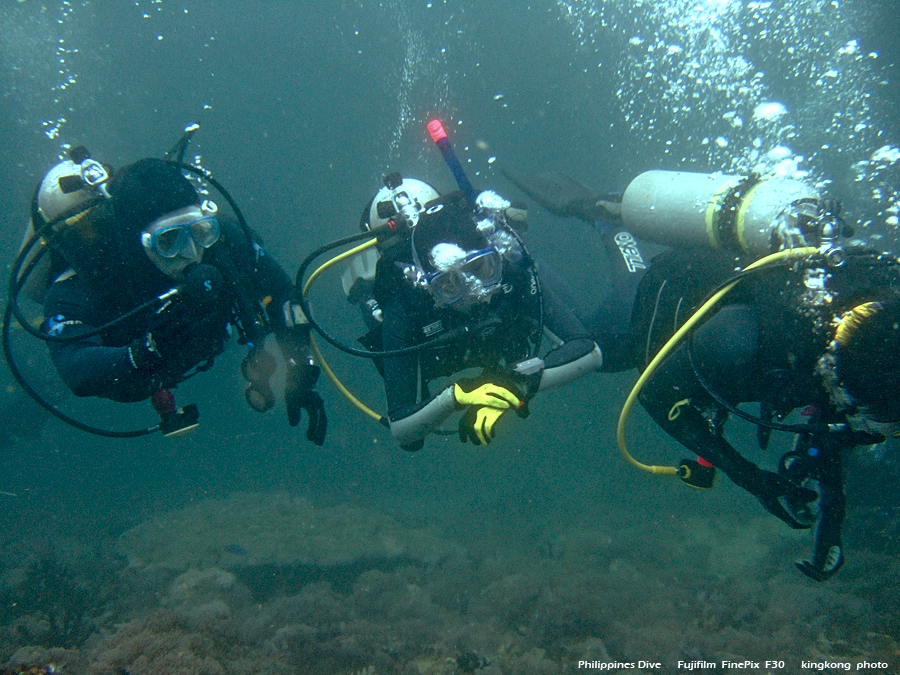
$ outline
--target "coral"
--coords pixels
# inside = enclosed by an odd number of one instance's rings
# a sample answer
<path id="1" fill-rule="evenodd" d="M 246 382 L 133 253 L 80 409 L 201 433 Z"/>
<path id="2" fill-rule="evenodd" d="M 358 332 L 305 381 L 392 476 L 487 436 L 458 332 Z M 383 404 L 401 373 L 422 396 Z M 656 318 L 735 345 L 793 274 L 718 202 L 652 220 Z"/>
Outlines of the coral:
<path id="1" fill-rule="evenodd" d="M 78 578 L 73 570 L 61 564 L 52 556 L 37 559 L 23 570 L 16 584 L 0 593 L 0 623 L 10 623 L 25 643 L 47 647 L 71 648 L 83 643 L 95 628 L 91 615 L 98 613 L 99 596 Z"/>
<path id="2" fill-rule="evenodd" d="M 19 649 L 7 668 L 64 666 L 64 675 L 127 674 L 137 675 L 316 675 L 320 673 L 411 675 L 575 674 L 577 661 L 634 661 L 648 657 L 670 665 L 682 660 L 834 658 L 892 660 L 897 655 L 895 602 L 900 563 L 875 552 L 855 552 L 854 565 L 828 584 L 812 584 L 774 562 L 796 545 L 793 533 L 771 528 L 769 522 L 690 519 L 564 527 L 554 524 L 536 528 L 503 545 L 494 538 L 469 537 L 466 549 L 447 541 L 425 545 L 437 533 L 411 529 L 364 508 L 320 509 L 280 497 L 240 495 L 164 515 L 129 532 L 120 544 L 133 563 L 122 571 L 119 583 L 122 623 L 95 634 L 72 650 Z M 287 542 L 291 534 L 263 528 L 250 540 L 234 536 L 250 526 L 236 506 L 275 509 L 274 520 L 287 527 L 329 524 L 328 534 L 296 535 L 304 546 L 323 546 L 318 552 Z M 0 647 L 10 653 L 21 645 L 8 637 L 20 625 L 34 634 L 47 629 L 46 617 L 35 611 L 0 627 Z M 340 540 L 358 535 L 360 526 L 377 528 L 366 540 L 349 544 Z M 28 574 L 8 575 L 16 589 Z M 150 531 L 163 526 L 169 544 Z M 170 552 L 177 558 L 171 565 L 159 557 Z"/>
<path id="3" fill-rule="evenodd" d="M 447 554 L 451 548 L 445 539 L 429 528 L 405 528 L 390 517 L 370 510 L 345 505 L 329 508 L 314 507 L 304 500 L 281 495 L 237 494 L 224 499 L 208 500 L 162 515 L 123 534 L 119 540 L 119 549 L 134 567 L 147 568 L 158 566 L 181 571 L 217 566 L 228 569 L 247 567 L 306 567 L 312 575 L 318 568 L 346 566 L 351 574 L 354 561 L 415 560 L 423 562 L 438 560 Z"/>
<path id="4" fill-rule="evenodd" d="M 190 632 L 174 613 L 161 610 L 144 620 L 135 620 L 121 627 L 113 634 L 102 638 L 91 648 L 92 656 L 89 665 L 90 672 L 105 673 L 116 673 L 127 672 L 131 675 L 223 675 L 227 672 L 220 655 L 228 653 L 228 636 L 211 633 Z"/>
<path id="5" fill-rule="evenodd" d="M 56 673 L 63 675 L 76 675 L 83 671 L 85 665 L 83 657 L 77 650 L 70 650 L 62 648 L 53 648 L 47 649 L 40 647 L 31 646 L 18 649 L 0 671 L 0 675 L 50 675 Z"/>

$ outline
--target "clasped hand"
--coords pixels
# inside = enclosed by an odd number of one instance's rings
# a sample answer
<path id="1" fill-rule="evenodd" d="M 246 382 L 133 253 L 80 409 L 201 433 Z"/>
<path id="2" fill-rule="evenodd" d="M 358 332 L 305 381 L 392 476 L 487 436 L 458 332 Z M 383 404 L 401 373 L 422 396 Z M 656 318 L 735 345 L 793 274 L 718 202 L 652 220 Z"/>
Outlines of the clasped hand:
<path id="1" fill-rule="evenodd" d="M 454 396 L 458 405 L 469 406 L 460 423 L 459 431 L 460 441 L 465 442 L 470 439 L 475 445 L 489 444 L 495 435 L 495 426 L 500 417 L 510 408 L 527 413 L 525 409 L 525 402 L 509 389 L 488 382 L 467 393 L 458 383 L 454 385 Z"/>

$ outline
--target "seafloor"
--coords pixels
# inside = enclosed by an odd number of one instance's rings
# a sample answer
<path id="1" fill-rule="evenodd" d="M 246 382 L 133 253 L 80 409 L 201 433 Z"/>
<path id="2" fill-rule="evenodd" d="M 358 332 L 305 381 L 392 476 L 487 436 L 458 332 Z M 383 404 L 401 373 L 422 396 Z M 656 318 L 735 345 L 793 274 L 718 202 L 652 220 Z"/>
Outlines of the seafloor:
<path id="1" fill-rule="evenodd" d="M 367 506 L 323 506 L 285 494 L 237 493 L 164 513 L 127 531 L 106 546 L 63 554 L 50 547 L 25 556 L 10 537 L 3 542 L 5 569 L 0 626 L 0 662 L 6 661 L 4 673 L 25 672 L 27 666 L 52 667 L 64 674 L 157 675 L 334 674 L 542 674 L 579 672 L 578 661 L 661 661 L 655 673 L 679 673 L 678 661 L 785 660 L 788 672 L 800 672 L 800 660 L 891 663 L 888 672 L 900 661 L 898 597 L 900 570 L 895 532 L 877 534 L 859 511 L 849 534 L 854 557 L 835 581 L 819 585 L 798 574 L 788 562 L 798 551 L 798 539 L 778 521 L 757 511 L 743 522 L 667 517 L 641 521 L 617 515 L 581 526 L 542 524 L 521 536 L 482 535 L 460 540 L 425 523 L 406 522 Z"/>

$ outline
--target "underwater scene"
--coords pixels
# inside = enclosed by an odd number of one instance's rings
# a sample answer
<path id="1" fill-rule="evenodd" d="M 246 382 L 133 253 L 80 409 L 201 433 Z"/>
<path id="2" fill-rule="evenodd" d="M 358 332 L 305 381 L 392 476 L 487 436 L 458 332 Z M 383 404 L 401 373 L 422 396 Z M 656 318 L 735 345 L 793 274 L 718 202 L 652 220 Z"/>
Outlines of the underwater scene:
<path id="1" fill-rule="evenodd" d="M 6 281 L 4 347 L 10 366 L 0 376 L 0 675 L 56 673 L 67 675 L 541 675 L 588 672 L 660 674 L 856 672 L 900 674 L 900 443 L 891 433 L 841 454 L 846 509 L 840 570 L 819 582 L 794 564 L 812 556 L 816 529 L 792 529 L 724 475 L 707 489 L 637 469 L 623 457 L 622 443 L 639 462 L 671 466 L 690 455 L 638 405 L 619 421 L 639 372 L 594 373 L 534 398 L 528 418 L 504 417 L 490 446 L 460 443 L 453 420 L 415 453 L 399 449 L 385 423 L 366 415 L 323 375 L 316 385 L 329 417 L 323 446 L 307 441 L 306 420 L 289 427 L 281 395 L 284 366 L 274 371 L 275 407 L 261 415 L 248 405 L 241 363 L 247 349 L 234 338 L 209 370 L 179 384 L 178 406 L 197 405 L 199 425 L 185 436 L 165 437 L 150 402 L 125 403 L 71 394 L 34 330 L 42 319 L 40 303 L 20 295 L 21 245 L 43 175 L 80 145 L 102 164 L 118 168 L 178 147 L 184 162 L 208 172 L 291 279 L 312 252 L 360 231 L 360 216 L 391 172 L 429 182 L 442 194 L 456 190 L 458 178 L 427 130 L 429 120 L 442 120 L 459 165 L 471 184 L 529 208 L 524 243 L 560 276 L 586 314 L 618 292 L 597 227 L 533 199 L 514 176 L 554 173 L 595 194 L 618 195 L 648 170 L 780 180 L 837 201 L 847 244 L 896 255 L 900 241 L 900 57 L 897 0 L 330 0 L 248 0 L 239 4 L 209 0 L 4 0 L 0 5 L 0 132 L 7 178 L 0 186 Z M 368 328 L 346 298 L 339 265 L 316 278 L 309 305 L 329 334 L 355 347 Z M 371 359 L 349 355 L 317 337 L 323 358 L 345 391 L 382 416 L 386 408 L 384 385 Z M 725 426 L 725 437 L 749 460 L 772 472 L 797 436 L 777 429 L 764 441 L 754 422 L 761 406 L 747 403 Z M 204 194 L 225 208 L 220 188 L 198 179 Z M 797 426 L 806 410 L 780 420 Z"/>

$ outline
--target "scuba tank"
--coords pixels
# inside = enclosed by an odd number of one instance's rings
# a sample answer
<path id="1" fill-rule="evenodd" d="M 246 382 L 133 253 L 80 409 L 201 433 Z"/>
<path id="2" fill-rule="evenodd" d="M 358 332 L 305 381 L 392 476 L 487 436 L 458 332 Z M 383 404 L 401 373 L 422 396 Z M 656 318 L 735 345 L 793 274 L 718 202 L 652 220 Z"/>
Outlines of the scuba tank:
<path id="1" fill-rule="evenodd" d="M 47 172 L 36 189 L 32 200 L 30 221 L 24 233 L 19 252 L 29 249 L 23 261 L 23 270 L 28 269 L 28 273 L 20 275 L 19 280 L 23 282 L 21 293 L 28 299 L 40 304 L 51 283 L 68 268 L 82 261 L 91 247 L 96 247 L 97 232 L 93 229 L 87 216 L 93 207 L 107 198 L 106 185 L 112 170 L 94 160 L 84 146 L 78 146 L 69 151 L 67 159 L 58 163 Z M 35 239 L 37 235 L 51 241 L 49 255 L 42 255 Z"/>
<path id="2" fill-rule="evenodd" d="M 631 181 L 622 196 L 621 215 L 625 225 L 637 238 L 675 247 L 704 246 L 744 253 L 758 258 L 780 249 L 814 244 L 820 235 L 816 230 L 814 221 L 818 219 L 821 196 L 816 189 L 798 180 L 780 177 L 761 179 L 755 176 L 652 170 L 641 174 Z"/>
<path id="3" fill-rule="evenodd" d="M 392 222 L 399 222 L 404 225 L 401 232 L 415 227 L 420 214 L 427 204 L 440 197 L 437 190 L 425 182 L 409 178 L 405 179 L 395 172 L 384 177 L 384 184 L 365 208 L 360 219 L 360 232 L 368 232 L 376 228 L 382 228 Z M 381 310 L 374 296 L 374 286 L 377 263 L 383 250 L 403 241 L 404 237 L 400 235 L 380 241 L 378 248 L 367 249 L 350 258 L 341 276 L 342 288 L 349 302 L 358 306 L 368 330 L 381 323 Z"/>

